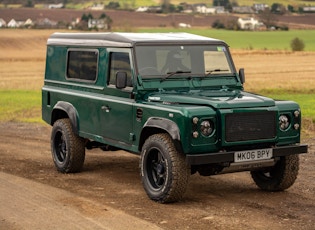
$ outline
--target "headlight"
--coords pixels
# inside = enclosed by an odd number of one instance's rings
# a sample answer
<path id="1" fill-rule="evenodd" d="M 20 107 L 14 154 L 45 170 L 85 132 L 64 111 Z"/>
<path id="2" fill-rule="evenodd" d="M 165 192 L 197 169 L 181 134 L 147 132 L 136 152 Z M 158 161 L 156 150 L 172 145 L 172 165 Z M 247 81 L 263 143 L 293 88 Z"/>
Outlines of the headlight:
<path id="1" fill-rule="evenodd" d="M 279 128 L 283 131 L 284 131 L 289 128 L 290 122 L 289 117 L 286 115 L 281 115 L 279 118 Z"/>
<path id="2" fill-rule="evenodd" d="M 202 121 L 200 126 L 200 130 L 202 134 L 202 135 L 206 136 L 210 136 L 212 133 L 214 129 L 214 126 L 212 122 L 208 120 L 203 120 L 205 121 Z"/>
<path id="3" fill-rule="evenodd" d="M 300 113 L 299 109 L 298 111 L 297 109 L 294 113 L 294 115 L 297 119 L 299 117 Z"/>

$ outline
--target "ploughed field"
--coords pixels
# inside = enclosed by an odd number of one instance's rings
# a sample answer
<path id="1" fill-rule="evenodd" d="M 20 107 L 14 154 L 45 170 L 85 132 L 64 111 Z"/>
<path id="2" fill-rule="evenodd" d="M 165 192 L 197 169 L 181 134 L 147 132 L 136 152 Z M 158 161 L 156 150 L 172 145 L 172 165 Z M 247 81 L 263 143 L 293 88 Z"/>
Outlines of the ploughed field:
<path id="1" fill-rule="evenodd" d="M 315 185 L 314 181 L 315 167 L 315 139 L 311 132 L 304 135 L 302 142 L 309 145 L 309 153 L 300 156 L 300 173 L 294 185 L 285 192 L 270 193 L 261 191 L 257 188 L 247 172 L 206 177 L 202 177 L 196 174 L 192 176 L 183 200 L 179 203 L 163 205 L 151 201 L 146 195 L 140 182 L 139 163 L 139 157 L 122 151 L 112 152 L 103 152 L 99 150 L 87 151 L 85 164 L 82 172 L 77 174 L 62 174 L 57 172 L 54 167 L 50 151 L 50 127 L 41 123 L 25 123 L 17 122 L 9 118 L 0 122 L 0 171 L 71 192 L 76 203 L 64 199 L 62 205 L 72 205 L 89 218 L 100 215 L 100 211 L 96 209 L 91 212 L 86 212 L 84 201 L 76 198 L 82 197 L 97 203 L 106 205 L 166 229 L 314 229 L 315 217 Z M 296 93 L 314 93 L 315 85 L 313 78 L 315 53 L 305 52 L 285 52 L 279 51 L 273 52 L 232 50 L 232 54 L 237 68 L 245 67 L 246 79 L 245 89 L 252 92 L 268 92 L 272 91 Z M 42 85 L 45 66 L 45 46 L 47 38 L 54 31 L 44 30 L 0 30 L 0 91 L 9 93 L 8 89 L 39 92 Z M 40 117 L 40 104 L 25 116 L 31 116 Z M 6 219 L 1 219 L 0 226 L 16 226 Z M 307 127 L 312 131 L 312 125 L 311 121 Z M 6 207 L 0 207 L 0 211 Z"/>
<path id="2" fill-rule="evenodd" d="M 234 21 L 241 17 L 246 17 L 246 15 L 240 14 L 219 14 L 211 15 L 213 14 L 205 15 L 199 14 L 195 15 L 191 14 L 180 14 L 176 13 L 170 14 L 159 14 L 139 12 L 116 10 L 95 11 L 91 10 L 57 9 L 59 10 L 27 8 L 2 8 L 0 11 L 1 18 L 8 22 L 13 18 L 16 20 L 26 20 L 30 18 L 34 21 L 41 19 L 47 18 L 50 20 L 57 22 L 64 22 L 69 23 L 76 20 L 77 18 L 81 18 L 83 14 L 92 14 L 94 18 L 99 18 L 102 13 L 106 13 L 112 20 L 112 27 L 118 29 L 127 29 L 131 30 L 140 27 L 169 27 L 178 26 L 179 23 L 184 23 L 189 24 L 193 27 L 205 27 L 210 28 L 213 23 L 217 20 L 225 23 L 230 21 Z M 312 14 L 290 15 L 275 15 L 273 20 L 282 26 L 285 25 L 292 29 L 315 29 L 315 15 L 311 13 Z"/>

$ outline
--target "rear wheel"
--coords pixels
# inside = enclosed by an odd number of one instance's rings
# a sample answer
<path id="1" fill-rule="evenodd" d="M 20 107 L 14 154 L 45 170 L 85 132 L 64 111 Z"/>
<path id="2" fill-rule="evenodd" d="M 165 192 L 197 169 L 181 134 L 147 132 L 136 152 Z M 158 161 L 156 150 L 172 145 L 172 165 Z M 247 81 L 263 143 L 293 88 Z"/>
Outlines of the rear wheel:
<path id="1" fill-rule="evenodd" d="M 142 149 L 140 161 L 141 175 L 143 185 L 146 192 L 150 199 L 162 203 L 167 203 L 179 201 L 185 192 L 190 174 L 190 168 L 185 161 L 185 157 L 181 152 L 177 151 L 171 138 L 168 134 L 162 133 L 164 134 L 156 134 L 149 137 L 145 142 Z"/>
<path id="2" fill-rule="evenodd" d="M 57 170 L 63 173 L 73 173 L 81 171 L 85 158 L 85 140 L 74 133 L 72 129 L 71 123 L 69 119 L 58 119 L 54 124 L 52 129 L 51 140 L 51 148 L 53 160 Z"/>
<path id="3" fill-rule="evenodd" d="M 288 188 L 293 185 L 297 177 L 299 168 L 299 155 L 290 155 L 288 156 L 281 157 L 279 161 L 272 167 L 264 170 L 256 171 L 252 171 L 251 174 L 252 177 L 257 186 L 262 189 L 268 191 L 282 191 Z"/>

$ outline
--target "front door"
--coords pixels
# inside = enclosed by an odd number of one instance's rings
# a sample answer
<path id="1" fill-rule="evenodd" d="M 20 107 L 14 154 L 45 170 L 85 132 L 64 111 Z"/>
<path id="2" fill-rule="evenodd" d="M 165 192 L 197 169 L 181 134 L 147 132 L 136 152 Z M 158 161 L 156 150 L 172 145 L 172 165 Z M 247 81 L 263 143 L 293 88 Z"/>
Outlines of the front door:
<path id="1" fill-rule="evenodd" d="M 131 54 L 129 49 L 110 49 L 109 52 L 109 69 L 108 74 L 109 78 L 107 79 L 106 98 L 101 106 L 102 115 L 101 118 L 102 122 L 101 124 L 103 132 L 103 137 L 111 144 L 115 145 L 120 146 L 124 145 L 128 149 L 132 144 L 134 140 L 133 131 L 134 114 L 133 110 L 133 106 L 135 102 L 132 95 L 133 84 L 132 81 L 132 71 Z M 122 89 L 116 89 L 116 76 L 117 72 L 125 72 L 127 75 L 127 84 L 126 88 Z"/>

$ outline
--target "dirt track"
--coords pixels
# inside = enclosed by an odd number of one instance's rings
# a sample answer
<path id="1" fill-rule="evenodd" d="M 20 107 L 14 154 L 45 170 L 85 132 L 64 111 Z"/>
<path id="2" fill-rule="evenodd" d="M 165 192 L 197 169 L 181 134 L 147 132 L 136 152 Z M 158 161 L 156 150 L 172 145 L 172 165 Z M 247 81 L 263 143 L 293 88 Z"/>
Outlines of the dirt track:
<path id="1" fill-rule="evenodd" d="M 62 223 L 61 229 L 65 230 L 80 229 L 106 229 L 123 230 L 127 229 L 134 230 L 144 229 L 148 230 L 152 229 L 161 229 L 153 224 L 144 220 L 134 217 L 118 210 L 113 209 L 107 206 L 76 195 L 75 194 L 24 178 L 1 172 L 0 173 L 0 192 L 1 216 L 0 229 L 40 229 L 51 230 L 58 229 L 58 223 Z"/>
<path id="2" fill-rule="evenodd" d="M 88 151 L 86 158 L 83 172 L 76 174 L 61 174 L 56 171 L 51 158 L 49 141 L 50 127 L 44 125 L 7 122 L 9 123 L 0 123 L 0 170 L 5 173 L 28 179 L 38 183 L 49 185 L 48 190 L 57 188 L 71 193 L 71 199 L 65 199 L 59 204 L 60 208 L 71 204 L 80 214 L 77 218 L 90 218 L 90 212 L 81 211 L 87 198 L 93 204 L 99 204 L 143 220 L 165 229 L 315 229 L 315 185 L 314 181 L 315 167 L 314 138 L 302 141 L 310 145 L 310 152 L 300 156 L 300 171 L 299 176 L 295 184 L 285 192 L 269 193 L 259 190 L 252 181 L 248 173 L 238 173 L 209 177 L 202 177 L 198 175 L 191 176 L 189 186 L 182 202 L 166 205 L 158 204 L 148 199 L 140 182 L 138 163 L 138 156 L 123 152 L 103 152 L 99 150 Z M 13 229 L 15 225 L 4 217 L 5 204 L 0 205 L 0 229 L 6 228 Z M 94 206 L 92 215 L 103 215 L 104 210 Z M 56 220 L 60 228 L 63 223 Z M 29 229 L 27 225 L 24 225 L 25 229 Z M 33 188 L 24 188 L 30 190 Z"/>

